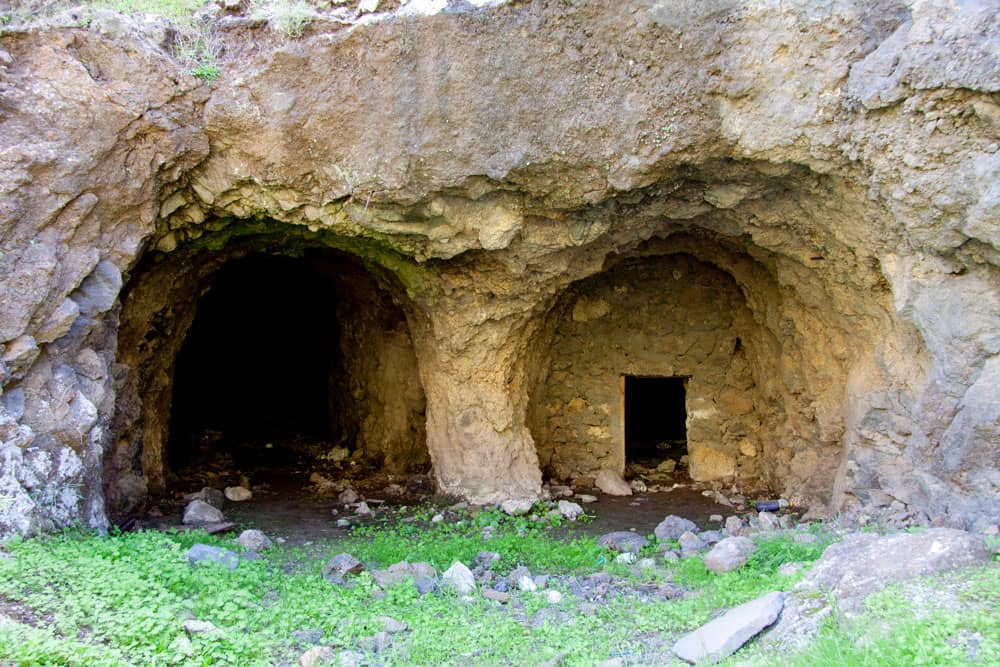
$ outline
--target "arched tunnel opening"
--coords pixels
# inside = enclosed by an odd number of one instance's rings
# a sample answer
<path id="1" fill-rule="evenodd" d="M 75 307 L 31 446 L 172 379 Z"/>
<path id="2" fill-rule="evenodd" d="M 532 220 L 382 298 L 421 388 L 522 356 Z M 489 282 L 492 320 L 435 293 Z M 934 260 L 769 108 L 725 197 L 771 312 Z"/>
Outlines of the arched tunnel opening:
<path id="1" fill-rule="evenodd" d="M 294 504 L 319 496 L 334 496 L 354 480 L 414 477 L 421 491 L 429 489 L 424 395 L 410 330 L 405 292 L 392 275 L 341 251 L 292 243 L 243 239 L 211 253 L 194 249 L 152 256 L 135 271 L 124 300 L 119 338 L 119 361 L 127 370 L 119 396 L 114 430 L 117 444 L 108 454 L 105 483 L 111 515 L 121 519 L 157 501 L 191 494 L 205 487 L 243 486 Z"/>
<path id="2" fill-rule="evenodd" d="M 622 377 L 622 390 L 625 457 L 626 463 L 637 463 L 654 467 L 669 459 L 679 460 L 687 454 L 687 428 L 686 389 L 687 377 L 632 376 L 627 375 Z"/>
<path id="3" fill-rule="evenodd" d="M 258 472 L 296 464 L 294 444 L 307 446 L 346 442 L 353 434 L 341 432 L 344 420 L 335 420 L 331 393 L 342 368 L 336 285 L 311 262 L 280 256 L 252 256 L 223 267 L 198 305 L 197 313 L 178 356 L 174 379 L 167 463 L 177 473 L 227 456 L 237 468 Z"/>

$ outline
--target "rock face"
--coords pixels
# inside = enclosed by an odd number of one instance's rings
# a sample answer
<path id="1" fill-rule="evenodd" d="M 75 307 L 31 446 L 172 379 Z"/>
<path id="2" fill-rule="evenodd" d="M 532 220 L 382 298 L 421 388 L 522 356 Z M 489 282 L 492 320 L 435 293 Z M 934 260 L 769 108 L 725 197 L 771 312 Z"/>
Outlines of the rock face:
<path id="1" fill-rule="evenodd" d="M 259 43 L 245 32 L 221 30 L 220 86 L 204 86 L 171 58 L 165 26 L 132 19 L 5 28 L 0 38 L 0 455 L 0 533 L 27 532 L 81 523 L 100 529 L 137 509 L 168 480 L 174 370 L 201 298 L 234 266 L 250 256 L 306 262 L 334 296 L 339 366 L 327 385 L 337 429 L 389 470 L 432 465 L 439 490 L 481 503 L 540 497 L 543 468 L 570 477 L 622 470 L 625 461 L 620 382 L 623 375 L 685 377 L 690 471 L 697 478 L 764 484 L 813 510 L 877 512 L 896 502 L 913 514 L 973 524 L 986 519 L 995 500 L 1000 422 L 1000 256 L 997 129 L 1000 76 L 992 51 L 1000 31 L 989 3 L 894 0 L 824 4 L 655 3 L 637 0 L 621 3 L 437 3 L 448 11 L 376 15 L 334 40 L 318 25 L 299 38 Z"/>
<path id="2" fill-rule="evenodd" d="M 767 634 L 767 644 L 796 645 L 815 635 L 823 621 L 832 611 L 828 601 L 833 598 L 837 611 L 849 618 L 861 611 L 866 597 L 890 584 L 935 572 L 955 569 L 988 561 L 991 555 L 982 537 L 963 531 L 945 528 L 933 528 L 920 533 L 883 536 L 866 534 L 854 534 L 829 547 L 789 595 L 787 609 L 778 625 Z"/>

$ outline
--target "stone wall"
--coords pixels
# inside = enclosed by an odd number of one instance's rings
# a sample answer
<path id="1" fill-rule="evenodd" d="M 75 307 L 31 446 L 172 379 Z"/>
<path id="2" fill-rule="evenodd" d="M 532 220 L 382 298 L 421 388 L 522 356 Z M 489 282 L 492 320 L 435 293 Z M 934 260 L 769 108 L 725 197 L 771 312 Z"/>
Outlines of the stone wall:
<path id="1" fill-rule="evenodd" d="M 755 385 L 742 343 L 743 329 L 753 323 L 733 278 L 684 254 L 625 263 L 571 287 L 550 314 L 555 320 L 553 336 L 546 341 L 548 372 L 536 395 L 529 423 L 538 446 L 540 462 L 558 478 L 594 477 L 603 467 L 623 474 L 625 463 L 622 375 L 686 377 L 687 435 L 691 477 L 699 481 L 754 476 L 760 440 L 767 437 L 754 411 Z"/>
<path id="2" fill-rule="evenodd" d="M 902 504 L 909 512 L 971 525 L 995 511 L 1000 420 L 1000 257 L 997 129 L 1000 125 L 1000 20 L 988 2 L 919 1 L 561 3 L 451 3 L 449 10 L 375 14 L 352 26 L 316 24 L 296 39 L 266 39 L 243 24 L 219 24 L 220 78 L 211 86 L 190 76 L 171 56 L 169 25 L 101 13 L 84 23 L 70 14 L 45 25 L 3 28 L 0 42 L 0 530 L 21 532 L 73 524 L 106 527 L 108 512 L 160 483 L 146 463 L 161 452 L 157 419 L 167 393 L 140 394 L 120 372 L 143 337 L 125 326 L 131 298 L 150 323 L 180 336 L 191 316 L 184 287 L 231 255 L 231 241 L 247 234 L 310 235 L 310 242 L 338 249 L 397 284 L 426 401 L 426 443 L 439 489 L 480 502 L 538 495 L 542 477 L 528 410 L 538 374 L 535 338 L 547 332 L 548 313 L 568 287 L 611 268 L 615 257 L 687 254 L 733 277 L 753 322 L 744 341 L 761 436 L 759 473 L 826 512 Z M 174 299 L 133 281 L 154 251 L 170 258 Z M 128 415 L 135 428 L 120 430 L 116 414 Z M 151 363 L 149 378 L 169 370 Z"/>

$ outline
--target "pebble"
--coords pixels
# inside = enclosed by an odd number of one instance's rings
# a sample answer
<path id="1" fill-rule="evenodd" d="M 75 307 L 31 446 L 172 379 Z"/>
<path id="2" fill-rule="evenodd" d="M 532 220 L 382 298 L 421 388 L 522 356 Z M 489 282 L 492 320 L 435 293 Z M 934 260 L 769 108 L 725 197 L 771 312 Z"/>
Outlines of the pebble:
<path id="1" fill-rule="evenodd" d="M 576 498 L 582 503 L 587 504 L 597 502 L 598 498 L 595 496 L 588 494 L 576 494 Z"/>
<path id="2" fill-rule="evenodd" d="M 242 486 L 236 486 L 232 487 L 226 487 L 224 490 L 224 495 L 227 500 L 234 502 L 240 502 L 249 501 L 252 497 L 252 492 L 248 489 Z"/>
<path id="3" fill-rule="evenodd" d="M 547 601 L 551 604 L 558 604 L 562 599 L 562 595 L 559 591 L 550 589 L 545 592 L 545 596 Z"/>

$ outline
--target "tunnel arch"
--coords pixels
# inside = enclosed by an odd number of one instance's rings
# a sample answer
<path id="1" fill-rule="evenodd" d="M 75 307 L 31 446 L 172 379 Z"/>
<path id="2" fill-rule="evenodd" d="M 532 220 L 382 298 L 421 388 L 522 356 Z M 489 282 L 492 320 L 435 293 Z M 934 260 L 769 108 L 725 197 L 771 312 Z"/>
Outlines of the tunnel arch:
<path id="1" fill-rule="evenodd" d="M 122 300 L 118 346 L 119 388 L 112 425 L 113 445 L 105 460 L 105 485 L 109 515 L 119 520 L 142 506 L 148 498 L 173 488 L 197 486 L 191 476 L 208 459 L 232 468 L 217 485 L 235 484 L 250 471 L 260 478 L 295 461 L 346 456 L 390 473 L 426 472 L 430 465 L 424 419 L 426 404 L 410 327 L 419 316 L 396 275 L 368 257 L 326 244 L 313 234 L 294 232 L 239 236 L 216 242 L 191 244 L 168 253 L 150 252 L 132 273 Z"/>

